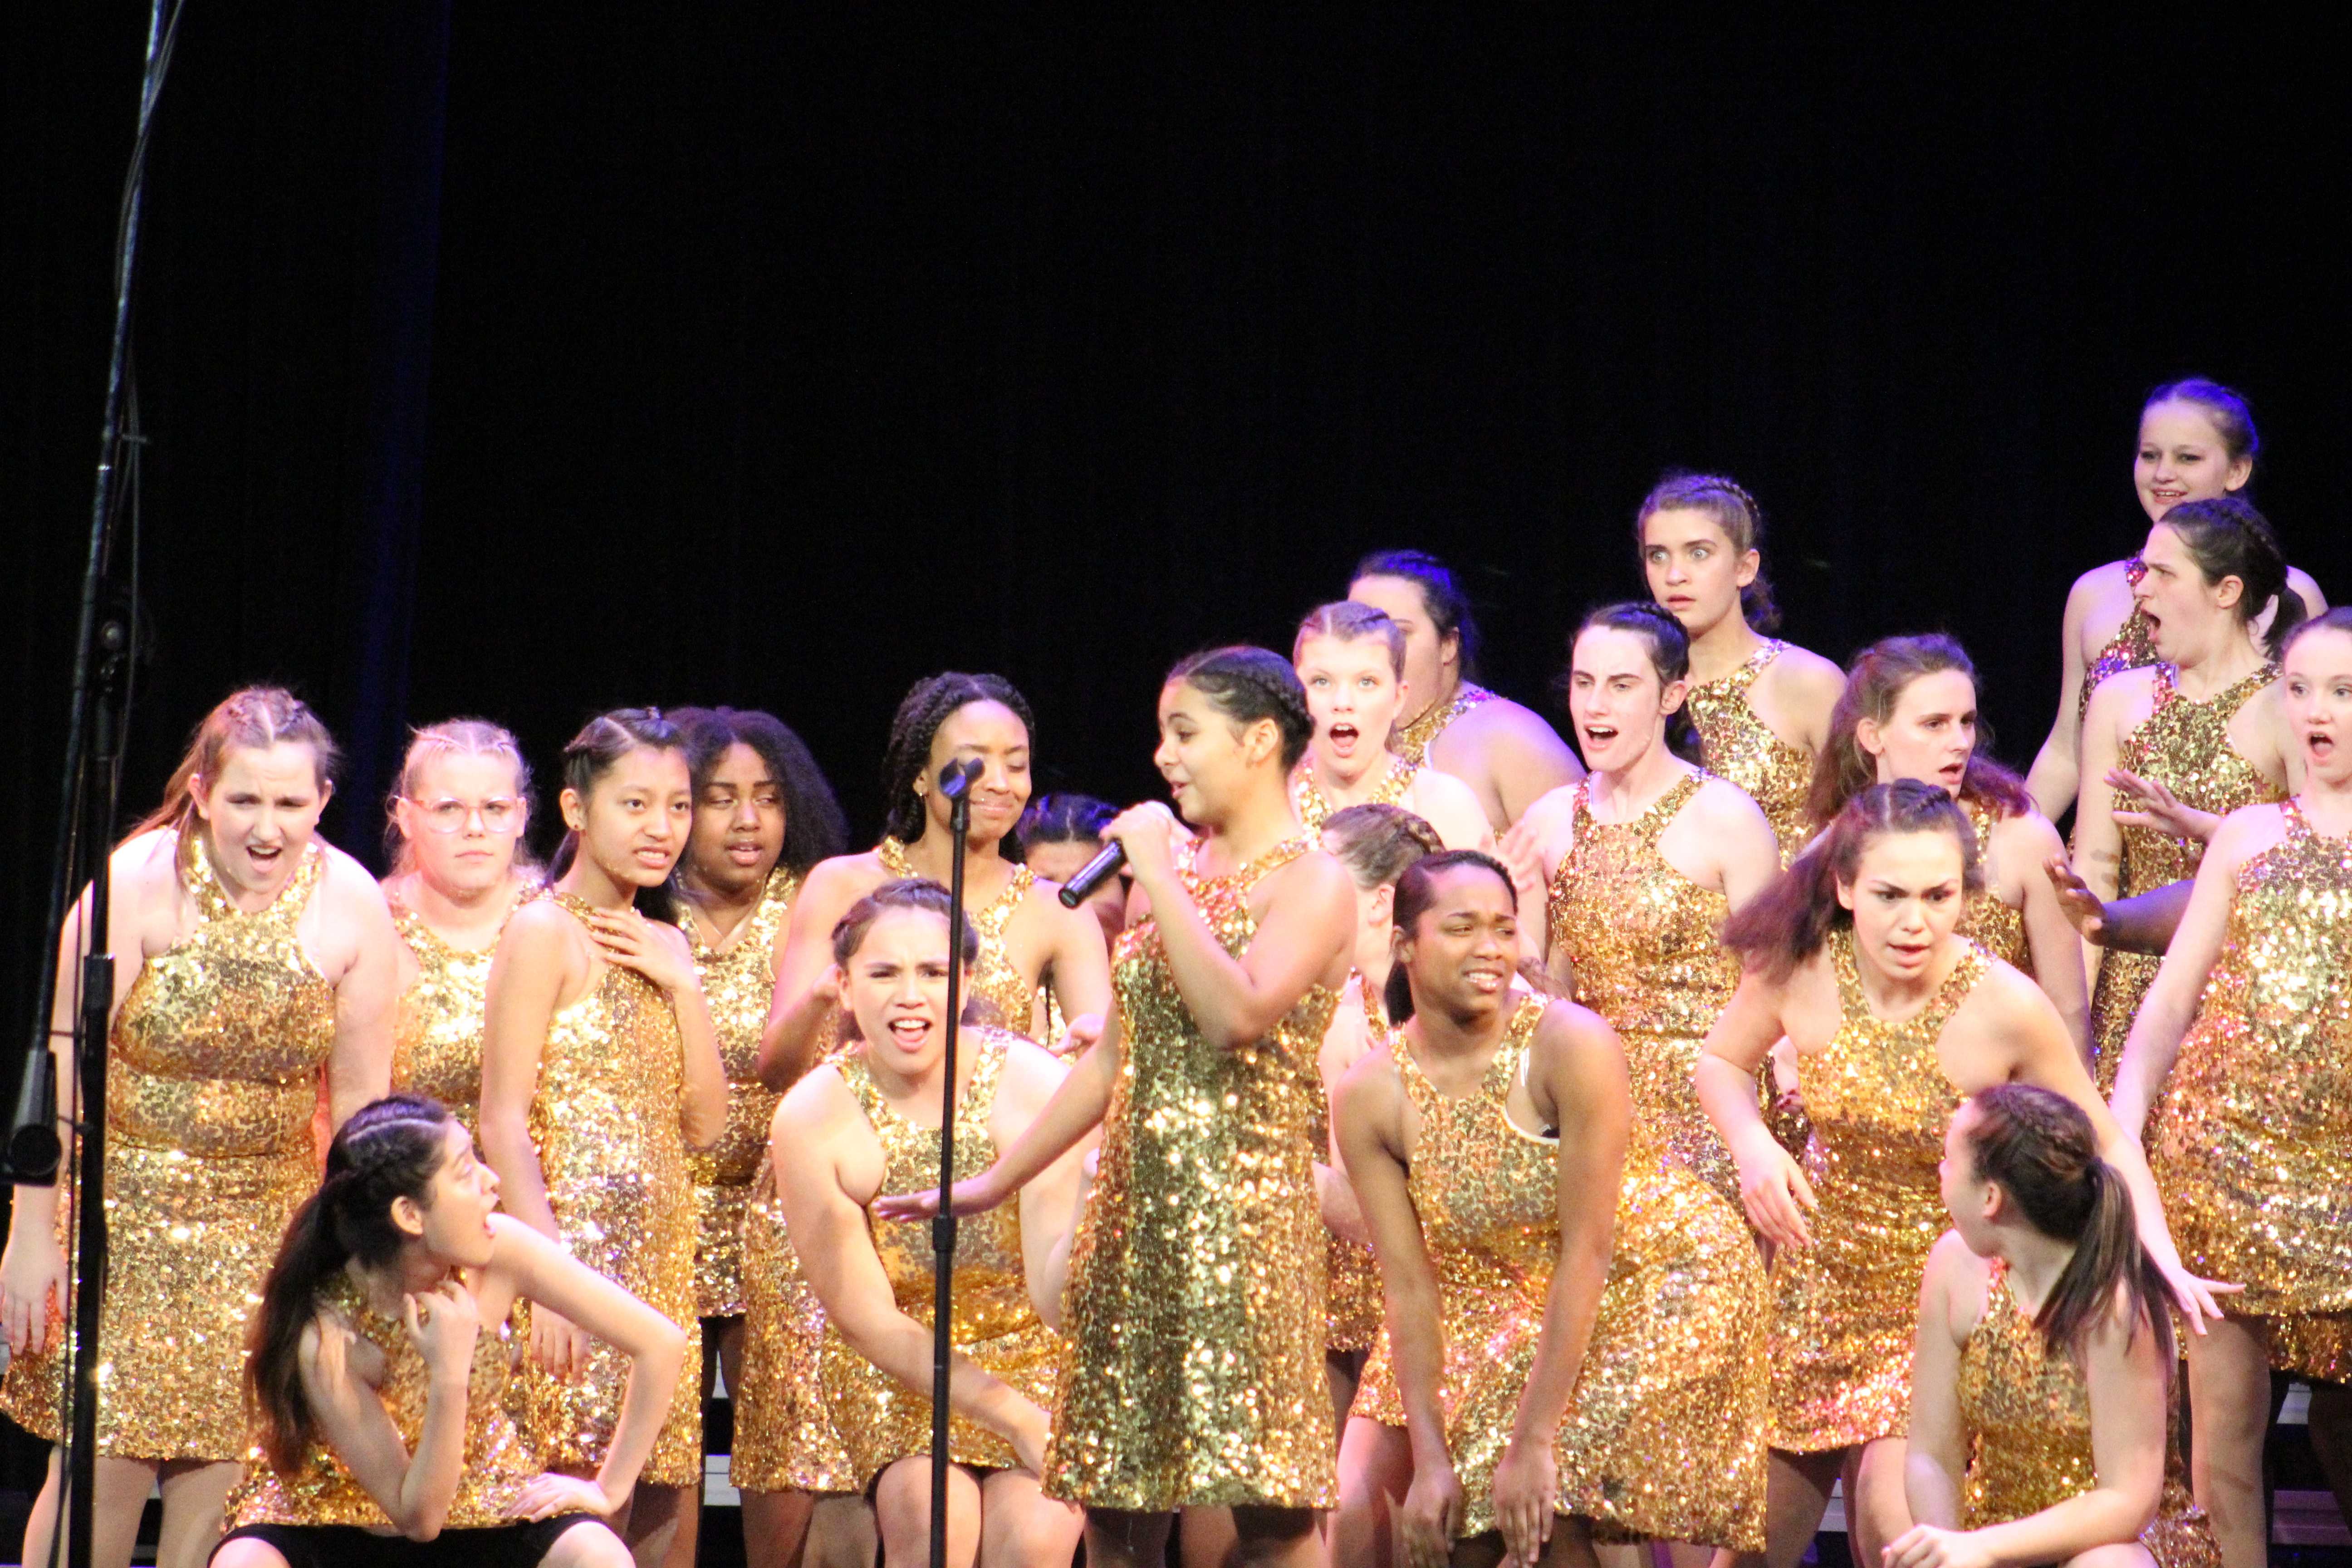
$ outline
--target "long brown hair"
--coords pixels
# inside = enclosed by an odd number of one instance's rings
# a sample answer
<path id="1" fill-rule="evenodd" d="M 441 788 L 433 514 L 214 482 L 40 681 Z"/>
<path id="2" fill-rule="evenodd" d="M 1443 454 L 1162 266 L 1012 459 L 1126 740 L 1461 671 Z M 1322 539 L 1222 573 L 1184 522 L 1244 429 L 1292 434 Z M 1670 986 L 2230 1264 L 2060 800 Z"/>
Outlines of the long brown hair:
<path id="1" fill-rule="evenodd" d="M 1956 670 L 1980 690 L 1976 668 L 1962 645 L 1946 634 L 1887 637 L 1859 651 L 1849 664 L 1847 683 L 1832 713 L 1828 741 L 1817 757 L 1807 804 L 1809 818 L 1818 826 L 1831 821 L 1852 797 L 1876 783 L 1877 761 L 1858 742 L 1858 723 L 1865 719 L 1883 728 L 1889 723 L 1905 690 L 1916 680 L 1931 674 Z M 1993 742 L 1990 726 L 1979 717 L 1975 746 L 1963 776 L 1961 795 L 1983 802 L 2000 817 L 2022 815 L 2033 807 L 2021 779 L 1986 754 Z"/>
<path id="2" fill-rule="evenodd" d="M 1651 517 L 1661 510 L 1697 510 L 1713 520 L 1729 541 L 1736 555 L 1753 550 L 1759 552 L 1759 568 L 1750 583 L 1739 590 L 1742 616 L 1750 628 L 1763 634 L 1776 628 L 1780 621 L 1769 584 L 1760 562 L 1764 532 L 1763 510 L 1753 496 L 1727 476 L 1674 472 L 1664 477 L 1645 497 L 1637 511 L 1635 532 L 1637 555 L 1646 549 L 1646 524 Z"/>
<path id="3" fill-rule="evenodd" d="M 2075 1102 L 2046 1089 L 2021 1083 L 2001 1083 L 1979 1091 L 1970 1100 L 1977 1115 L 1964 1135 L 1977 1177 L 2003 1188 L 2033 1228 L 2054 1239 L 2075 1243 L 2075 1250 L 2034 1319 L 2050 1353 L 2079 1357 L 2086 1338 L 2113 1308 L 2120 1290 L 2131 1305 L 2133 1337 L 2144 1322 L 2156 1334 L 2159 1363 L 2169 1367 L 2173 1352 L 2168 1291 L 2161 1272 L 2138 1238 L 2132 1195 L 2120 1173 L 2101 1158 L 2090 1118 Z"/>
<path id="4" fill-rule="evenodd" d="M 279 742 L 307 744 L 313 750 L 315 777 L 322 791 L 331 785 L 341 763 L 341 753 L 328 730 L 307 705 L 283 688 L 257 686 L 241 689 L 222 700 L 195 727 L 184 757 L 168 780 L 160 805 L 131 830 L 130 837 L 162 827 L 182 828 L 194 819 L 194 799 L 199 783 L 217 780 L 225 753 L 235 748 L 266 749 Z"/>
<path id="5" fill-rule="evenodd" d="M 1943 788 L 1907 778 L 1870 786 L 1849 800 L 1822 837 L 1774 881 L 1726 921 L 1721 942 L 1769 980 L 1779 982 L 1822 948 L 1833 930 L 1851 925 L 1852 916 L 1836 897 L 1838 884 L 1853 882 L 1863 853 L 1873 840 L 1886 834 L 1943 832 L 1953 837 L 1962 851 L 1965 891 L 1980 892 L 1984 879 L 1973 827 Z"/>
<path id="6" fill-rule="evenodd" d="M 615 710 L 591 720 L 565 746 L 562 758 L 561 783 L 579 798 L 584 809 L 597 782 L 609 773 L 624 756 L 639 748 L 686 752 L 686 741 L 679 729 L 656 708 Z M 568 872 L 577 854 L 579 833 L 568 828 L 548 865 L 548 879 L 552 881 Z"/>

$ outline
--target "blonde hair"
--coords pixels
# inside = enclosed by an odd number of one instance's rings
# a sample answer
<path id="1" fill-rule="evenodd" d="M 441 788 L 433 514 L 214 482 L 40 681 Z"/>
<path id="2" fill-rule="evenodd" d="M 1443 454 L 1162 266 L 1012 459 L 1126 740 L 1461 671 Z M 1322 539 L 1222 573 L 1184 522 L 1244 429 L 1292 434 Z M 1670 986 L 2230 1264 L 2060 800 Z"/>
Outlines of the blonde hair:
<path id="1" fill-rule="evenodd" d="M 257 686 L 238 689 L 217 704 L 194 728 L 185 754 L 167 781 L 161 804 L 131 830 L 131 837 L 164 827 L 184 830 L 193 818 L 199 781 L 216 781 L 226 752 L 236 748 L 264 750 L 279 743 L 307 744 L 313 752 L 315 778 L 321 792 L 331 787 L 341 759 L 331 734 L 308 706 L 283 688 Z"/>
<path id="2" fill-rule="evenodd" d="M 386 800 L 385 855 L 390 875 L 400 876 L 414 868 L 414 851 L 398 824 L 397 806 L 402 798 L 411 799 L 426 764 L 448 756 L 504 757 L 514 768 L 516 795 L 528 811 L 532 803 L 530 768 L 515 737 L 505 728 L 482 719 L 456 718 L 413 730 L 411 742 Z M 532 866 L 519 839 L 516 857 L 517 868 Z"/>
<path id="3" fill-rule="evenodd" d="M 1294 644 L 1292 661 L 1296 666 L 1306 643 L 1312 637 L 1328 637 L 1346 643 L 1376 637 L 1387 645 L 1394 675 L 1401 679 L 1404 670 L 1405 639 L 1403 632 L 1384 611 L 1356 601 L 1340 601 L 1324 605 L 1309 612 L 1299 624 Z"/>

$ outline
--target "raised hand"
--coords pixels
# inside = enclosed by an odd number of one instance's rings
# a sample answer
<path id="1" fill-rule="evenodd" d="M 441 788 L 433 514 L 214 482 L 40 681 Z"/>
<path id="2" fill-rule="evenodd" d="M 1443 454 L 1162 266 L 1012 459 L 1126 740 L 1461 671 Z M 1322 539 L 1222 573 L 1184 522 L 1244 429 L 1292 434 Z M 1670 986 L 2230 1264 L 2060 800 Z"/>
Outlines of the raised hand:
<path id="1" fill-rule="evenodd" d="M 1154 802 L 1134 805 L 1116 817 L 1103 831 L 1105 840 L 1118 842 L 1125 848 L 1129 866 L 1139 879 L 1148 881 L 1171 874 L 1176 849 L 1184 833 L 1169 806 Z"/>
<path id="2" fill-rule="evenodd" d="M 530 1357 L 532 1363 L 560 1381 L 575 1384 L 585 1373 L 591 1336 L 562 1315 L 535 1301 L 530 1304 Z"/>
<path id="3" fill-rule="evenodd" d="M 456 1280 L 446 1280 L 433 1289 L 404 1296 L 402 1321 L 406 1335 L 432 1372 L 463 1377 L 470 1366 L 480 1328 L 478 1310 L 470 1292 Z"/>
<path id="4" fill-rule="evenodd" d="M 2171 837 L 2201 842 L 2209 841 L 2223 818 L 2218 814 L 2200 810 L 2181 803 L 2161 781 L 2142 778 L 2124 769 L 2111 769 L 2105 775 L 2105 782 L 2116 794 L 2118 805 L 2110 813 L 2119 825 L 2149 828 Z M 2124 809 L 2121 803 L 2127 798 L 2137 803 L 2132 809 Z"/>
<path id="5" fill-rule="evenodd" d="M 2104 946 L 2108 930 L 2108 919 L 2105 905 L 2073 868 L 2064 854 L 2050 856 L 2042 867 L 2055 891 L 2059 906 L 2084 941 L 2092 945 Z"/>
<path id="6" fill-rule="evenodd" d="M 876 1197 L 870 1210 L 876 1217 L 883 1220 L 907 1222 L 925 1220 L 938 1216 L 941 1206 L 937 1187 L 914 1192 Z M 979 1175 L 956 1184 L 950 1190 L 953 1211 L 959 1216 L 985 1212 L 1002 1205 L 1013 1194 L 997 1189 L 993 1167 Z"/>
<path id="7" fill-rule="evenodd" d="M 608 962 L 636 972 L 667 994 L 698 984 L 692 963 L 678 943 L 632 907 L 617 910 L 593 910 L 587 919 L 589 932 Z"/>

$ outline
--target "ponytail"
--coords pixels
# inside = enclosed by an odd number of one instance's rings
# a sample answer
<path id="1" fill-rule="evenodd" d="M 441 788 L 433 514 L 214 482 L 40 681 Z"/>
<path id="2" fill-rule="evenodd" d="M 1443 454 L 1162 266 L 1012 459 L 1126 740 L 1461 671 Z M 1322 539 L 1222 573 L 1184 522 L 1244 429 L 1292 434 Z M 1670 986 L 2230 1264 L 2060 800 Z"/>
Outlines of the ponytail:
<path id="1" fill-rule="evenodd" d="M 2178 535 L 2208 584 L 2236 575 L 2242 587 L 2233 614 L 2239 623 L 2249 626 L 2274 602 L 2276 607 L 2264 640 L 2264 652 L 2273 661 L 2280 658 L 2293 629 L 2309 616 L 2309 606 L 2289 584 L 2288 568 L 2273 531 L 2257 509 L 2236 495 L 2181 502 L 2165 511 L 2157 523 Z"/>
<path id="2" fill-rule="evenodd" d="M 664 717 L 659 708 L 616 710 L 592 720 L 567 744 L 562 755 L 562 786 L 577 796 L 584 812 L 594 787 L 626 754 L 641 747 L 662 751 L 686 751 L 686 740 L 678 727 Z M 567 873 L 576 857 L 579 834 L 568 827 L 548 866 L 547 879 L 551 883 Z"/>
<path id="3" fill-rule="evenodd" d="M 317 1315 L 320 1292 L 352 1260 L 380 1268 L 397 1257 L 408 1237 L 392 1221 L 389 1205 L 401 1195 L 425 1205 L 443 1160 L 451 1116 L 438 1102 L 424 1095 L 398 1093 L 365 1105 L 344 1124 L 329 1149 L 323 1184 L 296 1210 L 263 1285 L 260 1301 L 249 1320 L 247 1338 L 246 1392 L 248 1419 L 271 1466 L 283 1476 L 299 1473 L 316 1438 L 316 1422 L 302 1385 L 299 1351 L 302 1334 Z"/>
<path id="4" fill-rule="evenodd" d="M 2074 1251 L 2034 1320 L 2049 1354 L 2078 1358 L 2088 1337 L 2115 1310 L 2119 1293 L 2128 1304 L 2134 1337 L 2144 1321 L 2156 1336 L 2159 1360 L 2169 1366 L 2173 1352 L 2168 1292 L 2160 1271 L 2137 1237 L 2134 1202 L 2122 1174 L 2100 1156 L 2089 1117 L 2072 1100 L 2024 1083 L 2003 1083 L 1979 1092 L 1970 1102 L 1977 1114 L 1965 1136 L 1978 1177 L 2002 1187 L 2032 1227 L 2055 1240 L 2074 1242 Z"/>

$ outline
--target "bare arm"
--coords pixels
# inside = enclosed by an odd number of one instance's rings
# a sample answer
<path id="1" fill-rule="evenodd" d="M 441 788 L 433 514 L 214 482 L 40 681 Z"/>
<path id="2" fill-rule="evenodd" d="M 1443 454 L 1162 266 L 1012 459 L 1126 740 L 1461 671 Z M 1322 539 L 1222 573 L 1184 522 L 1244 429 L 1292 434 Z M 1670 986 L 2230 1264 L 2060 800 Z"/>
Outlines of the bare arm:
<path id="1" fill-rule="evenodd" d="M 1693 1076 L 1696 1097 L 1735 1159 L 1748 1217 L 1762 1237 L 1779 1247 L 1810 1242 L 1802 1211 L 1815 1206 L 1814 1195 L 1801 1168 L 1773 1138 L 1759 1110 L 1757 1079 L 1775 1044 L 1787 1033 L 1782 1016 L 1788 986 L 1748 971 L 1706 1040 Z"/>
<path id="2" fill-rule="evenodd" d="M 2080 692 L 2086 673 L 2083 649 L 2084 623 L 2093 592 L 2087 574 L 2070 589 L 2062 621 L 2062 686 L 2052 728 L 2026 778 L 2028 791 L 2043 815 L 2055 823 L 2076 803 L 2081 730 Z"/>
<path id="3" fill-rule="evenodd" d="M 1084 1161 L 1087 1143 L 1083 1139 L 1020 1188 L 1019 1213 L 1024 1273 L 1033 1304 L 1048 1326 L 1059 1330 L 1068 1267 L 1084 1188 Z M 991 1132 L 1000 1149 L 1010 1143 L 1043 1111 L 1069 1074 L 1069 1068 L 1045 1049 L 1016 1039 L 1008 1046 L 1009 1058 L 1002 1071 Z"/>
<path id="4" fill-rule="evenodd" d="M 358 1109 L 389 1092 L 394 1019 L 398 999 L 399 938 L 380 887 L 353 860 L 330 848 L 325 870 L 326 892 L 331 902 L 321 913 L 350 925 L 355 944 L 353 960 L 335 983 L 335 1026 L 326 1072 L 330 1117 L 337 1129 Z"/>
<path id="5" fill-rule="evenodd" d="M 1982 1265 L 1969 1254 L 1956 1234 L 1948 1232 L 1933 1250 L 1923 1280 L 1916 1338 L 1905 1475 L 1906 1501 L 1912 1519 L 1918 1523 L 1952 1531 L 1960 1525 L 1960 1498 L 1967 1468 L 1967 1453 L 1958 1396 L 1959 1347 L 1966 1335 L 1955 1324 L 1954 1293 L 1963 1290 L 1981 1292 Z"/>
<path id="6" fill-rule="evenodd" d="M 1516 705 L 1500 712 L 1477 737 L 1490 791 L 1502 811 L 1502 821 L 1489 825 L 1498 831 L 1517 822 L 1530 805 L 1548 792 L 1580 780 L 1585 771 L 1573 752 L 1550 724 L 1531 710 Z M 1437 749 L 1451 752 L 1442 735 Z M 1475 781 L 1465 779 L 1476 795 Z M 1442 768 L 1444 762 L 1432 758 Z"/>
<path id="7" fill-rule="evenodd" d="M 1109 963 L 1099 923 L 1090 909 L 1064 910 L 1053 893 L 1057 885 L 1040 881 L 1041 899 L 1051 913 L 1052 947 L 1047 973 L 1054 997 L 1060 1005 L 1062 1018 L 1073 1020 L 1087 1015 L 1106 1017 L 1114 1005 Z"/>
<path id="8" fill-rule="evenodd" d="M 828 860 L 814 868 L 792 907 L 782 940 L 769 1016 L 762 1029 L 755 1063 L 756 1075 L 770 1089 L 785 1089 L 812 1066 L 826 1023 L 839 1007 L 831 944 L 832 928 L 860 894 L 860 880 L 848 859 Z"/>
<path id="9" fill-rule="evenodd" d="M 2115 793 L 2105 775 L 2118 766 L 2120 730 L 2133 689 L 2137 684 L 2132 671 L 2100 684 L 2084 718 L 2081 740 L 2080 779 L 2074 824 L 2074 868 L 2101 900 L 2113 899 L 2118 891 L 2122 849 L 2121 831 L 2114 818 Z"/>
<path id="10" fill-rule="evenodd" d="M 453 1281 L 434 1291 L 404 1300 L 403 1329 L 427 1365 L 425 1403 L 415 1450 L 412 1455 L 376 1390 L 366 1384 L 351 1366 L 352 1331 L 338 1319 L 322 1313 L 305 1328 L 296 1354 L 304 1394 L 323 1440 L 405 1538 L 426 1542 L 437 1537 L 462 1478 L 470 1366 L 480 1323 L 471 1295 Z"/>
<path id="11" fill-rule="evenodd" d="M 535 1095 L 541 1052 L 570 968 L 567 934 L 562 924 L 572 919 L 551 904 L 539 902 L 518 910 L 500 937 L 486 984 L 483 1062 L 479 1124 L 483 1154 L 500 1178 L 502 1208 L 547 1237 L 557 1237 L 557 1225 L 547 1196 L 543 1172 L 529 1132 L 528 1111 Z"/>
<path id="12" fill-rule="evenodd" d="M 2091 1060 L 2087 974 L 2083 942 L 2058 900 L 2057 890 L 2040 868 L 2051 858 L 2063 855 L 2063 845 L 2049 821 L 2037 815 L 2008 818 L 1996 826 L 2004 866 L 2016 866 L 2023 899 L 2021 916 L 2034 977 L 2057 1011 L 2084 1063 Z"/>
<path id="13" fill-rule="evenodd" d="M 63 1310 L 69 1267 L 56 1235 L 59 1185 L 15 1185 L 5 1257 L 0 1257 L 0 1310 L 11 1355 L 45 1352 L 52 1342 L 50 1310 Z M 89 895 L 86 892 L 68 913 L 60 933 L 49 1040 L 58 1115 L 56 1127 L 65 1163 L 72 1160 L 75 1148 L 71 1115 L 77 1093 L 72 1050 L 77 996 L 83 961 L 89 947 Z M 109 942 L 117 966 L 117 1002 L 122 990 L 121 973 L 139 968 L 136 948 L 126 953 L 120 939 Z"/>

